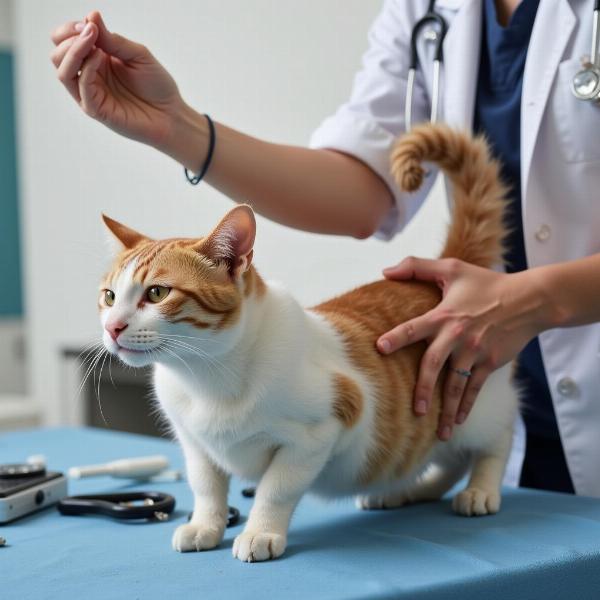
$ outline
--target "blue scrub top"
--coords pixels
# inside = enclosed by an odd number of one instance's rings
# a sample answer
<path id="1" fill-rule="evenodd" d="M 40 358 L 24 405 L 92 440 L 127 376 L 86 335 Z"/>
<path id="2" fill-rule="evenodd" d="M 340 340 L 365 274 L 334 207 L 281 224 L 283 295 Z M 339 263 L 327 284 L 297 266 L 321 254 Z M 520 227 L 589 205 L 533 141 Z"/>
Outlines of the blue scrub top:
<path id="1" fill-rule="evenodd" d="M 507 241 L 506 263 L 508 273 L 528 269 L 524 240 L 521 206 L 521 172 L 520 165 L 521 99 L 523 76 L 529 41 L 540 0 L 522 0 L 506 28 L 498 24 L 494 0 L 485 0 L 480 66 L 474 125 L 475 131 L 485 134 L 491 146 L 493 154 L 502 162 L 502 177 L 510 187 L 510 202 L 506 221 L 511 232 Z M 560 444 L 560 438 L 539 344 L 537 337 L 527 345 L 519 356 L 516 376 L 521 393 L 522 413 L 528 435 Z"/>

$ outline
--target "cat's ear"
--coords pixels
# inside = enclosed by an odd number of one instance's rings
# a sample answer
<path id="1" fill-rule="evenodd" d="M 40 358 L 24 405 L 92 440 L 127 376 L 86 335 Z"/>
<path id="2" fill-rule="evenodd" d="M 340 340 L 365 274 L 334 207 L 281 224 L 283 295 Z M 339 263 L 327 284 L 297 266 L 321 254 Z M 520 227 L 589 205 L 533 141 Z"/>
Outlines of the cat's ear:
<path id="1" fill-rule="evenodd" d="M 128 249 L 132 248 L 144 241 L 148 241 L 150 239 L 142 234 L 112 219 L 104 214 L 102 214 L 102 218 L 105 224 L 112 234 L 120 244 L 119 250 Z"/>
<path id="2" fill-rule="evenodd" d="M 254 213 L 250 206 L 244 204 L 237 206 L 228 212 L 208 236 L 204 238 L 198 249 L 204 254 L 217 262 L 225 262 L 232 277 L 238 278 L 248 269 L 251 264 L 256 231 L 256 222 Z"/>

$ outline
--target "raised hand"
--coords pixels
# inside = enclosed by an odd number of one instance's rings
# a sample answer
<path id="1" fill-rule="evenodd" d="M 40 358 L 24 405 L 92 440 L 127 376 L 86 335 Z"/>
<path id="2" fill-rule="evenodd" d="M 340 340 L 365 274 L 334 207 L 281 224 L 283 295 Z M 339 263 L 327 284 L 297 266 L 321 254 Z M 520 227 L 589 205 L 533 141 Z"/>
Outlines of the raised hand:
<path id="1" fill-rule="evenodd" d="M 93 11 L 81 22 L 70 21 L 57 28 L 52 35 L 55 48 L 51 55 L 59 79 L 85 113 L 117 132 L 132 139 L 160 148 L 165 145 L 172 134 L 175 116 L 182 110 L 184 104 L 174 80 L 145 46 L 108 31 L 99 12 Z"/>

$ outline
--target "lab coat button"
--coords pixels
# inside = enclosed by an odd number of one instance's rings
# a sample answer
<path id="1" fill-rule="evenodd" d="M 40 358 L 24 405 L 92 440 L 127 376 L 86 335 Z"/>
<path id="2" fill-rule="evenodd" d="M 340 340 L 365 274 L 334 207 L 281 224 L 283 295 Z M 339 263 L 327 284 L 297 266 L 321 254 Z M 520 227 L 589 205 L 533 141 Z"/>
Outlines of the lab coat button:
<path id="1" fill-rule="evenodd" d="M 557 389 L 560 395 L 567 397 L 574 397 L 578 395 L 579 389 L 577 385 L 574 380 L 568 377 L 566 377 L 559 380 L 557 384 Z"/>
<path id="2" fill-rule="evenodd" d="M 535 238 L 540 242 L 544 242 L 548 240 L 550 236 L 551 232 L 551 230 L 549 226 L 545 224 L 542 224 L 535 233 Z"/>

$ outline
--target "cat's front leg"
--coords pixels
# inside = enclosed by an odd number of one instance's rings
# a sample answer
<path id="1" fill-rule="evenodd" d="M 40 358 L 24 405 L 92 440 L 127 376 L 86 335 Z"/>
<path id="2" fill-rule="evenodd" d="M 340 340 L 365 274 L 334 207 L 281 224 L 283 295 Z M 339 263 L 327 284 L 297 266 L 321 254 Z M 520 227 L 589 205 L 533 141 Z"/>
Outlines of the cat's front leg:
<path id="1" fill-rule="evenodd" d="M 222 541 L 227 522 L 228 512 L 227 497 L 229 482 L 229 476 L 218 467 L 206 454 L 202 448 L 178 432 L 179 437 L 184 453 L 186 464 L 187 478 L 194 495 L 194 510 L 189 523 L 180 526 L 175 530 L 172 540 L 172 546 L 177 552 L 198 551 L 212 549 Z"/>
<path id="2" fill-rule="evenodd" d="M 282 555 L 286 548 L 288 528 L 292 513 L 299 501 L 323 468 L 329 457 L 331 445 L 317 448 L 282 447 L 278 449 L 256 490 L 254 503 L 249 515 L 247 523 L 243 533 L 236 537 L 233 547 L 233 556 L 244 562 L 255 562 L 273 559 Z"/>

